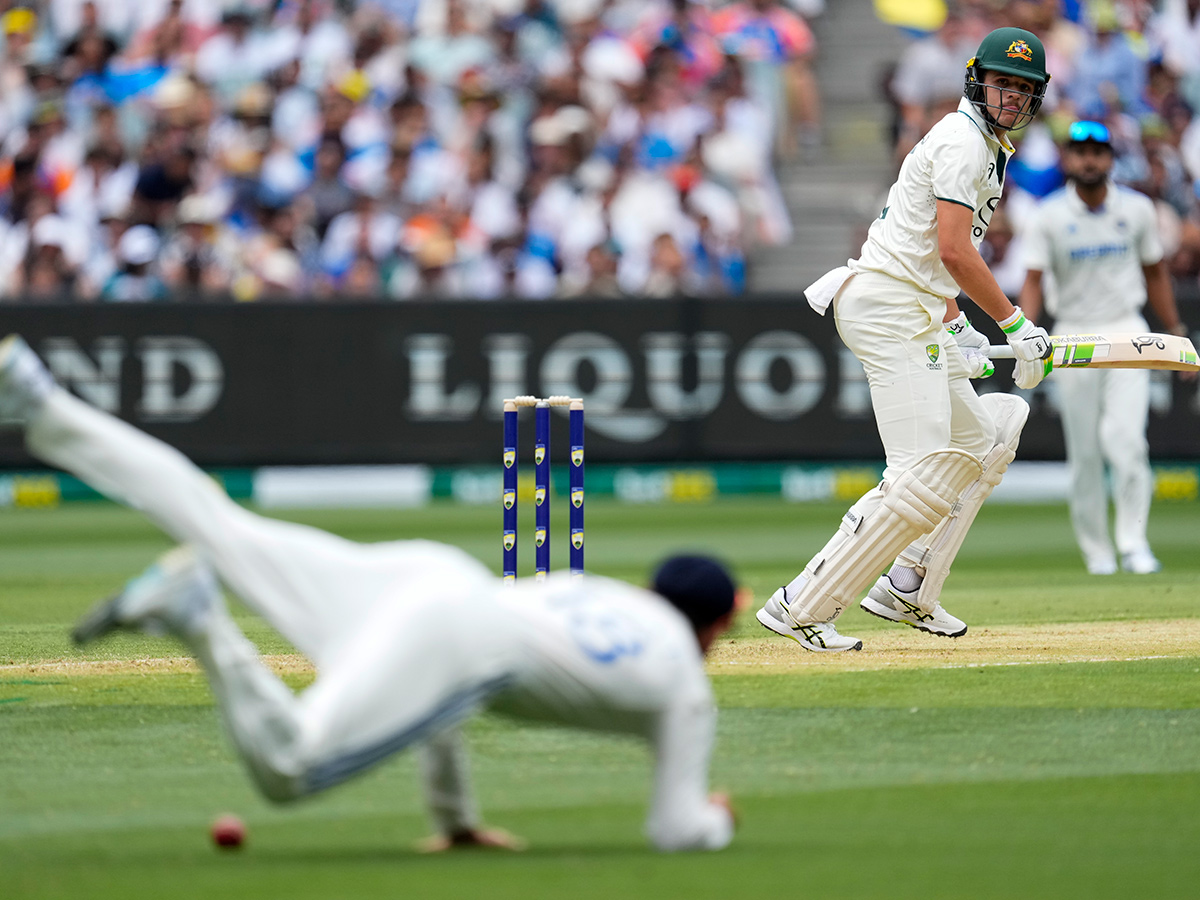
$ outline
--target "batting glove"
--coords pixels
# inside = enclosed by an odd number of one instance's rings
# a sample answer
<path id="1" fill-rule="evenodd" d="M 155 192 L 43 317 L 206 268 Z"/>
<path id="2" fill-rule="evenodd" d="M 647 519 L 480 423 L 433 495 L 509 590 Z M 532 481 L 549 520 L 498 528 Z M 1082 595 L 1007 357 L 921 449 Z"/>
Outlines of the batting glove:
<path id="1" fill-rule="evenodd" d="M 994 367 L 988 355 L 990 343 L 988 338 L 971 325 L 964 313 L 960 312 L 956 318 L 945 324 L 947 330 L 954 338 L 967 363 L 967 368 L 971 379 L 987 378 L 994 373 Z"/>
<path id="2" fill-rule="evenodd" d="M 999 323 L 1006 336 L 1007 341 L 1012 348 L 1017 362 L 1014 372 L 1014 380 L 1018 388 L 1031 389 L 1037 386 L 1049 372 L 1052 366 L 1050 359 L 1051 349 L 1048 335 L 1044 328 L 1035 325 L 1024 317 L 1023 313 L 1018 310 L 1012 317 Z"/>
<path id="3" fill-rule="evenodd" d="M 961 351 L 966 363 L 969 379 L 982 379 L 990 377 L 995 371 L 994 366 L 987 354 L 975 348 L 963 347 Z"/>

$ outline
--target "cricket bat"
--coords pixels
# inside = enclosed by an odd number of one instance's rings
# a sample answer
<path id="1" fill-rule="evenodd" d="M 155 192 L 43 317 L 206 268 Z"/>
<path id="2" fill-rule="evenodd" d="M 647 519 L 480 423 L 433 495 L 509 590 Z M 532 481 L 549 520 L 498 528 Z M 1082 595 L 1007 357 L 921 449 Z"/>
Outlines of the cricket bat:
<path id="1" fill-rule="evenodd" d="M 1098 333 L 1084 334 L 1051 335 L 1051 361 L 1054 368 L 1141 368 L 1196 372 L 1200 370 L 1196 349 L 1188 338 L 1160 333 Z M 990 347 L 989 356 L 993 359 L 1014 359 L 1013 348 L 1006 344 Z"/>

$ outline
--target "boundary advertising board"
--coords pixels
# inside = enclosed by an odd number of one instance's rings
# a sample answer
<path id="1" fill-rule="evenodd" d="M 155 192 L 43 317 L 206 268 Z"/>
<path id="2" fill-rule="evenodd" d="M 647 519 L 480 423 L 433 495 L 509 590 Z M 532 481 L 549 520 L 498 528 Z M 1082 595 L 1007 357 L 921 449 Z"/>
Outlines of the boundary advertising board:
<path id="1" fill-rule="evenodd" d="M 596 462 L 695 460 L 873 460 L 882 457 L 862 368 L 839 341 L 831 321 L 791 298 L 457 302 L 453 301 L 345 304 L 193 304 L 9 307 L 0 312 L 0 332 L 22 332 L 62 382 L 90 402 L 164 439 L 203 465 L 477 463 L 499 459 L 501 400 L 523 394 L 582 396 L 586 403 L 589 459 Z M 1195 385 L 1156 373 L 1150 439 L 1155 458 L 1193 458 L 1200 454 L 1200 424 Z M 1022 459 L 1061 459 L 1062 437 L 1054 405 L 1053 381 L 1074 373 L 1057 373 L 1029 397 L 1035 411 L 1020 443 Z M 21 466 L 30 462 L 14 435 L 1 434 L 0 465 Z M 997 376 L 978 384 L 980 390 L 1012 390 L 1010 366 L 1001 362 Z"/>

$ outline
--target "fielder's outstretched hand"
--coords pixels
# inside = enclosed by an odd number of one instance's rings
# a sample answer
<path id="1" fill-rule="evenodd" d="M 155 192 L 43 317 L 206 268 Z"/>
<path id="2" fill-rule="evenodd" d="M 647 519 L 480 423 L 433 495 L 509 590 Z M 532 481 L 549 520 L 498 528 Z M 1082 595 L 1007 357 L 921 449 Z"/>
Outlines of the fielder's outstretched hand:
<path id="1" fill-rule="evenodd" d="M 734 826 L 735 831 L 740 822 L 740 818 L 733 804 L 731 796 L 725 792 L 714 792 L 709 794 L 709 802 L 713 804 L 724 808 L 729 814 Z"/>
<path id="2" fill-rule="evenodd" d="M 502 829 L 480 827 L 462 830 L 449 835 L 434 835 L 419 842 L 418 851 L 424 853 L 437 853 L 460 849 L 475 848 L 499 849 L 517 852 L 526 849 L 528 842 Z"/>

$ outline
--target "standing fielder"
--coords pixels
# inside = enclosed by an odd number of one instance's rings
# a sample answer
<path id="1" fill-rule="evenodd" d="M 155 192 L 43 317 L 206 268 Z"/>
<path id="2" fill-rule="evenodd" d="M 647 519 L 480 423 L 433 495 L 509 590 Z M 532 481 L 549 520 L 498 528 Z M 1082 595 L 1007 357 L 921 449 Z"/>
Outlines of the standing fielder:
<path id="1" fill-rule="evenodd" d="M 703 557 L 674 556 L 658 570 L 652 592 L 604 578 L 552 576 L 544 582 L 507 587 L 477 560 L 456 548 L 423 540 L 361 545 L 315 529 L 263 518 L 239 506 L 177 451 L 61 390 L 26 343 L 12 335 L 0 343 L 0 422 L 21 427 L 32 455 L 74 474 L 105 494 L 141 510 L 184 545 L 171 551 L 76 626 L 75 638 L 84 643 L 118 628 L 173 634 L 185 643 L 206 672 L 228 731 L 262 793 L 281 803 L 329 788 L 412 744 L 421 744 L 425 797 L 443 845 L 511 843 L 506 834 L 481 827 L 470 793 L 458 723 L 481 706 L 529 718 L 643 737 L 656 755 L 653 796 L 646 831 L 654 845 L 662 850 L 721 849 L 732 839 L 733 821 L 726 797 L 706 794 L 716 711 L 702 655 L 733 620 L 735 587 L 723 567 Z M 224 608 L 217 576 L 316 665 L 319 676 L 297 696 L 267 668 Z"/>
<path id="2" fill-rule="evenodd" d="M 879 219 L 873 223 L 859 258 L 825 275 L 804 292 L 810 304 L 821 314 L 832 304 L 840 337 L 863 364 L 886 457 L 883 481 L 852 505 L 834 536 L 793 581 L 776 591 L 756 616 L 763 625 L 813 651 L 861 650 L 861 640 L 837 633 L 835 619 L 875 581 L 861 607 L 869 613 L 938 635 L 960 637 L 968 627 L 943 609 L 938 598 L 952 562 L 978 510 L 1012 461 L 1029 408 L 1022 399 L 998 392 L 979 398 L 968 379 L 991 374 L 986 337 L 971 327 L 955 300 L 961 290 L 1001 326 L 1016 354 L 1016 383 L 1024 389 L 1037 385 L 1047 372 L 1048 336 L 1008 300 L 977 250 L 1001 195 L 1007 161 L 1014 151 L 1007 132 L 1027 126 L 1040 107 L 1048 79 L 1042 42 L 1030 32 L 1006 26 L 988 34 L 967 66 L 964 95 L 957 111 L 944 117 L 907 156 Z M 880 570 L 898 553 L 889 572 L 875 580 Z"/>
<path id="3" fill-rule="evenodd" d="M 1158 233 L 1153 203 L 1147 196 L 1109 181 L 1114 158 L 1109 129 L 1099 122 L 1081 121 L 1071 125 L 1061 159 L 1070 184 L 1044 199 L 1030 225 L 1026 254 L 1027 275 L 1019 300 L 1027 316 L 1038 317 L 1043 305 L 1043 272 L 1051 272 L 1058 289 L 1045 304 L 1056 320 L 1056 329 L 1065 333 L 1150 331 L 1141 311 L 1147 300 L 1162 323 L 1175 335 L 1188 333 L 1179 316 Z M 1117 557 L 1109 536 L 1105 462 L 1111 467 L 1116 550 L 1125 571 L 1147 575 L 1161 568 L 1147 541 L 1147 521 L 1154 487 L 1146 433 L 1149 405 L 1150 374 L 1148 370 L 1086 370 L 1077 370 L 1056 380 L 1071 480 L 1069 505 L 1075 536 L 1090 574 L 1105 575 L 1117 571 Z"/>

